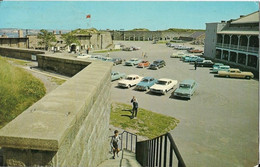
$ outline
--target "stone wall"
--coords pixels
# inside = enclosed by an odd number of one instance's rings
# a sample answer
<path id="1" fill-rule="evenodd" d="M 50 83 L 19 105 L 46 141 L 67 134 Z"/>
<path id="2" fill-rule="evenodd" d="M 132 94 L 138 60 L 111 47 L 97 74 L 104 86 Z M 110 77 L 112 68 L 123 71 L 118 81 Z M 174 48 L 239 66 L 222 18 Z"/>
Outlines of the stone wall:
<path id="1" fill-rule="evenodd" d="M 29 40 L 28 38 L 0 38 L 0 46 L 14 47 L 23 48 L 28 48 Z"/>
<path id="2" fill-rule="evenodd" d="M 27 60 L 32 60 L 32 55 L 40 54 L 45 53 L 44 51 L 40 51 L 28 49 L 24 49 L 11 47 L 6 47 L 0 46 L 0 55 L 3 56 L 15 58 Z"/>
<path id="3" fill-rule="evenodd" d="M 12 166 L 90 166 L 96 166 L 107 158 L 109 146 L 108 132 L 111 106 L 110 97 L 110 88 L 111 84 L 110 77 L 112 63 L 95 61 L 89 62 L 82 60 L 77 60 L 69 58 L 61 63 L 77 64 L 76 62 L 84 62 L 89 65 L 79 72 L 70 79 L 54 90 L 30 107 L 8 124 L 0 130 L 0 146 L 3 150 L 5 165 Z M 47 56 L 46 60 L 51 59 Z M 63 71 L 56 71 L 61 73 Z"/>

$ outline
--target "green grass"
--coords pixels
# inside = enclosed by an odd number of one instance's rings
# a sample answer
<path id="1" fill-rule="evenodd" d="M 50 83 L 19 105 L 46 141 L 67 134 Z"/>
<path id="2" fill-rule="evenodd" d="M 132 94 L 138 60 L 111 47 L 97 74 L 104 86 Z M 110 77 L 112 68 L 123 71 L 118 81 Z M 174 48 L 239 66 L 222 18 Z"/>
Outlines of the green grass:
<path id="1" fill-rule="evenodd" d="M 0 57 L 0 113 L 1 117 L 0 122 L 0 128 L 1 128 L 16 117 L 34 103 L 40 99 L 44 96 L 46 91 L 43 83 L 34 77 L 29 73 L 18 67 L 11 65 L 6 58 Z"/>
<path id="2" fill-rule="evenodd" d="M 55 82 L 57 85 L 61 85 L 65 82 L 67 81 L 62 79 L 51 77 L 51 82 Z"/>
<path id="3" fill-rule="evenodd" d="M 93 51 L 93 53 L 103 53 L 112 52 L 121 51 L 121 49 L 113 49 L 111 50 L 103 50 L 97 51 Z"/>
<path id="4" fill-rule="evenodd" d="M 5 59 L 12 62 L 17 65 L 23 65 L 24 66 L 28 63 L 30 63 L 30 61 L 17 59 L 5 57 Z"/>
<path id="5" fill-rule="evenodd" d="M 112 103 L 110 119 L 110 124 L 111 124 L 116 127 L 128 130 L 130 129 L 130 130 L 138 135 L 145 136 L 151 139 L 152 138 L 156 137 L 165 133 L 168 132 L 176 127 L 179 122 L 177 119 L 172 117 L 163 115 L 161 114 L 155 113 L 151 111 L 140 108 L 139 108 L 138 112 L 137 119 L 131 119 L 131 112 L 132 106 L 130 105 L 125 104 L 121 103 Z"/>

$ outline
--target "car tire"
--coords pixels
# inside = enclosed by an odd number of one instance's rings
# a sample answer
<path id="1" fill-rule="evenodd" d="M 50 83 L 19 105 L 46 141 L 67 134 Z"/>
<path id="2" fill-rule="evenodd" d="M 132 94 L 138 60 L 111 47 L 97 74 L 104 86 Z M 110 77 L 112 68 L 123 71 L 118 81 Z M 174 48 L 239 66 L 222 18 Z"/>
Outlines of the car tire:
<path id="1" fill-rule="evenodd" d="M 231 76 L 227 75 L 226 74 L 226 78 L 229 78 Z"/>
<path id="2" fill-rule="evenodd" d="M 129 84 L 128 87 L 129 88 L 132 86 Z"/>
<path id="3" fill-rule="evenodd" d="M 245 76 L 245 80 L 246 79 L 250 80 L 252 78 L 249 76 Z"/>

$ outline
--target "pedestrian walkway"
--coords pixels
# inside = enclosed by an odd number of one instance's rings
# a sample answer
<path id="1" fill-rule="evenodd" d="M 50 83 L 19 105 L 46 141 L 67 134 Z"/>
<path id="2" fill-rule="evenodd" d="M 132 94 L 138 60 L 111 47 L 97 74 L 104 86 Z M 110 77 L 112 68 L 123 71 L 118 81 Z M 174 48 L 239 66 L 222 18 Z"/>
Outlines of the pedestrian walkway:
<path id="1" fill-rule="evenodd" d="M 136 154 L 132 152 L 127 150 L 122 150 L 124 151 L 119 152 L 119 157 L 117 157 L 114 159 L 112 159 L 112 155 L 111 153 L 111 158 L 105 161 L 98 166 L 99 167 L 141 167 L 141 166 L 137 161 L 135 155 Z"/>

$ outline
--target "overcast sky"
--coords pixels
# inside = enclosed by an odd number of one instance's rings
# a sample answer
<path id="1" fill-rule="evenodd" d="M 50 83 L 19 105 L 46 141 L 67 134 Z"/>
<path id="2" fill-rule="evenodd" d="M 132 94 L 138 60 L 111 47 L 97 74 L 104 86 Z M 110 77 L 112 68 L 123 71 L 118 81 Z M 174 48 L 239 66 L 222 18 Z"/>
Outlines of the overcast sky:
<path id="1" fill-rule="evenodd" d="M 180 2 L 174 1 L 164 1 L 162 2 L 154 1 L 79 1 L 75 2 L 71 1 L 15 1 L 2 1 L 0 4 L 0 28 L 11 28 L 34 29 L 58 29 L 71 30 L 81 28 L 81 29 L 93 27 L 99 29 L 107 29 L 116 30 L 123 29 L 128 30 L 136 28 L 146 28 L 152 30 L 162 30 L 170 28 L 179 28 L 202 29 L 206 28 L 205 23 L 216 22 L 232 19 L 239 18 L 239 16 L 249 14 L 258 10 L 260 5 L 256 2 L 249 1 L 245 2 L 238 1 L 222 2 L 205 2 L 184 1 Z M 86 19 L 86 15 L 90 14 L 91 18 Z"/>

